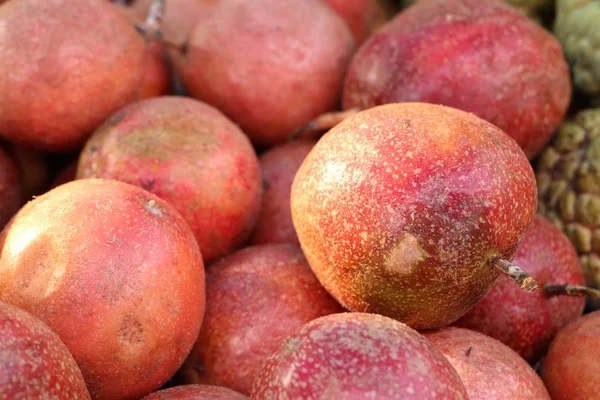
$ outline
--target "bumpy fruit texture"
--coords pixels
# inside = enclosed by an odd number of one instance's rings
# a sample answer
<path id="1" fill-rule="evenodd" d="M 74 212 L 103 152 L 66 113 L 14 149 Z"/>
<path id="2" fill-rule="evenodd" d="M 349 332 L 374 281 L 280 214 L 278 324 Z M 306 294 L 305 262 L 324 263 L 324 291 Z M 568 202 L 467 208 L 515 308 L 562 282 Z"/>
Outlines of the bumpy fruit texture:
<path id="1" fill-rule="evenodd" d="M 284 143 L 293 132 L 321 114 L 333 110 L 338 105 L 345 71 L 354 49 L 354 41 L 345 21 L 321 0 L 219 0 L 211 10 L 210 18 L 203 19 L 193 30 L 184 52 L 174 54 L 174 65 L 190 95 L 215 106 L 235 121 L 256 145 L 265 146 Z"/>
<path id="2" fill-rule="evenodd" d="M 512 258 L 534 215 L 537 201 L 534 175 L 528 160 L 515 142 L 495 126 L 471 114 L 447 107 L 421 103 L 400 103 L 376 107 L 359 113 L 337 125 L 318 142 L 306 159 L 294 179 L 291 198 L 292 217 L 301 245 L 312 268 L 321 282 L 340 303 L 352 311 L 368 311 L 392 317 L 418 329 L 446 326 L 463 315 L 484 296 L 499 274 L 489 265 L 492 257 Z"/>
<path id="3" fill-rule="evenodd" d="M 562 44 L 567 58 L 572 67 L 574 86 L 597 102 L 600 102 L 600 23 L 600 3 L 596 0 L 557 0 L 557 7 L 554 32 Z"/>
<path id="4" fill-rule="evenodd" d="M 24 188 L 22 176 L 14 161 L 4 149 L 0 147 L 0 228 L 5 226 L 5 225 L 21 207 L 25 199 Z"/>
<path id="5" fill-rule="evenodd" d="M 230 389 L 223 387 L 208 385 L 182 385 L 159 391 L 151 394 L 143 398 L 142 400 L 247 400 L 247 397 Z"/>
<path id="6" fill-rule="evenodd" d="M 2 248 L 0 256 L 0 300 L 26 310 L 47 324 L 67 346 L 81 369 L 92 398 L 129 399 L 138 398 L 157 389 L 174 374 L 189 352 L 198 334 L 204 310 L 204 271 L 201 255 L 190 228 L 179 214 L 161 199 L 137 187 L 116 181 L 100 180 L 78 180 L 59 187 L 31 201 L 23 207 L 3 232 L 0 241 Z"/>
<path id="7" fill-rule="evenodd" d="M 270 148 L 260 156 L 260 163 L 262 174 L 264 192 L 258 220 L 249 241 L 250 244 L 282 243 L 300 244 L 299 243 L 292 220 L 290 206 L 290 196 L 293 179 L 300 166 L 316 142 L 307 140 L 299 140 Z"/>
<path id="8" fill-rule="evenodd" d="M 342 307 L 326 292 L 312 272 L 301 250 L 296 246 L 289 244 L 271 244 L 249 247 L 235 253 L 210 266 L 207 271 L 207 307 L 204 321 L 197 342 L 189 360 L 190 366 L 201 364 L 204 377 L 210 382 L 231 388 L 244 394 L 249 395 L 262 362 L 288 337 L 304 324 L 323 316 L 344 311 Z"/>
<path id="9" fill-rule="evenodd" d="M 553 400 L 586 400 L 598 398 L 598 383 L 600 379 L 600 329 L 600 310 L 586 315 L 559 331 L 552 343 L 543 365 L 542 378 Z"/>
<path id="10" fill-rule="evenodd" d="M 66 346 L 53 331 L 40 320 L 23 310 L 5 303 L 0 302 L 0 399 L 45 399 L 58 398 L 68 400 L 81 400 L 90 399 L 81 371 Z"/>
<path id="11" fill-rule="evenodd" d="M 393 399 L 413 399 L 417 400 L 442 399 L 451 400 L 468 398 L 466 390 L 457 373 L 441 353 L 419 333 L 399 322 L 379 315 L 363 313 L 341 313 L 320 318 L 305 325 L 282 343 L 278 350 L 265 362 L 253 386 L 252 400 L 321 398 L 345 400 L 374 398 L 382 400 Z"/>
<path id="12" fill-rule="evenodd" d="M 47 151 L 60 151 L 71 150 L 82 144 L 88 135 L 113 112 L 136 98 L 142 77 L 144 42 L 129 19 L 118 8 L 106 1 L 96 0 L 22 0 L 8 2 L 0 8 L 0 23 L 3 27 L 0 33 L 0 75 L 3 81 L 0 85 L 0 134 L 8 140 Z"/>
<path id="13" fill-rule="evenodd" d="M 573 296 L 547 296 L 542 287 L 547 284 L 559 284 L 584 285 L 584 275 L 575 249 L 569 239 L 559 230 L 548 221 L 538 215 L 520 245 L 513 262 L 523 268 L 538 281 L 541 289 L 535 293 L 526 293 L 505 276 L 501 276 L 484 298 L 471 309 L 467 314 L 457 321 L 454 325 L 481 332 L 503 342 L 532 364 L 538 361 L 546 352 L 551 340 L 559 329 L 580 317 L 585 306 L 585 298 Z"/>
<path id="14" fill-rule="evenodd" d="M 497 340 L 483 334 L 465 329 L 453 327 L 448 327 L 437 331 L 426 332 L 422 333 L 438 349 L 444 354 L 458 373 L 467 390 L 470 399 L 503 400 L 508 399 L 531 400 L 551 400 L 542 381 L 530 365 L 511 349 Z"/>
<path id="15" fill-rule="evenodd" d="M 536 176 L 539 194 L 539 211 L 564 231 L 574 244 L 578 252 L 585 274 L 587 284 L 600 289 L 600 109 L 588 109 L 579 112 L 575 117 L 564 122 L 558 132 L 549 145 L 540 156 L 536 168 Z"/>
<path id="16" fill-rule="evenodd" d="M 539 152 L 560 124 L 567 110 L 571 94 L 569 71 L 559 42 L 547 31 L 511 7 L 496 1 L 466 0 L 424 0 L 398 15 L 363 44 L 351 63 L 346 78 L 343 97 L 343 108 L 367 108 L 386 103 L 416 101 L 445 105 L 473 113 L 497 126 L 517 141 L 530 160 Z"/>
<path id="17" fill-rule="evenodd" d="M 213 107 L 190 98 L 165 96 L 134 103 L 120 110 L 102 125 L 87 142 L 80 156 L 77 178 L 99 178 L 120 180 L 144 188 L 170 203 L 187 221 L 195 234 L 206 264 L 246 243 L 255 223 L 259 212 L 262 192 L 259 162 L 251 143 L 241 130 L 219 111 Z"/>

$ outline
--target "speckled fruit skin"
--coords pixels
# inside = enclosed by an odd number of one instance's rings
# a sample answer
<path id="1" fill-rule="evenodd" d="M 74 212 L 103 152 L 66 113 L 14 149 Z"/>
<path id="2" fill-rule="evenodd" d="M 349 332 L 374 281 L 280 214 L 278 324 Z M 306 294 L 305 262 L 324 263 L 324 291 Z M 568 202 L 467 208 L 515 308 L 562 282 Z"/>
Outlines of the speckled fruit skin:
<path id="1" fill-rule="evenodd" d="M 423 332 L 424 336 L 443 353 L 458 373 L 468 392 L 470 399 L 501 400 L 551 400 L 542 381 L 533 368 L 515 352 L 499 341 L 483 334 L 471 330 L 454 327 L 448 327 L 437 331 Z"/>
<path id="2" fill-rule="evenodd" d="M 84 147 L 79 160 L 77 178 L 94 178 L 115 179 L 139 186 L 155 194 L 168 202 L 187 220 L 195 235 L 206 263 L 210 262 L 245 243 L 253 229 L 259 212 L 262 193 L 260 165 L 257 156 L 250 142 L 240 129 L 215 108 L 190 98 L 165 96 L 131 104 L 115 114 L 93 134 Z"/>
<path id="3" fill-rule="evenodd" d="M 0 261 L 0 300 L 24 309 L 45 322 L 65 343 L 80 367 L 91 395 L 97 399 L 136 399 L 157 389 L 175 373 L 191 349 L 199 331 L 205 302 L 203 261 L 191 230 L 177 212 L 161 199 L 137 187 L 120 182 L 104 180 L 78 180 L 59 187 L 33 200 L 23 207 L 2 233 Z"/>
<path id="4" fill-rule="evenodd" d="M 0 23 L 3 27 L 0 33 L 0 76 L 0 98 L 0 117 L 1 135 L 8 140 L 27 145 L 46 151 L 64 151 L 73 149 L 82 144 L 90 133 L 112 113 L 135 98 L 141 82 L 144 42 L 129 19 L 115 6 L 105 1 L 93 0 L 23 0 L 8 2 L 0 8 Z"/>
<path id="5" fill-rule="evenodd" d="M 277 349 L 281 342 L 304 324 L 323 316 L 344 311 L 342 307 L 326 292 L 312 272 L 300 248 L 290 244 L 269 244 L 260 246 L 247 247 L 221 260 L 207 269 L 207 307 L 204 322 L 196 344 L 190 356 L 191 365 L 198 365 L 197 359 L 202 363 L 204 376 L 210 382 L 231 388 L 249 396 L 255 378 L 264 359 Z"/>
<path id="6" fill-rule="evenodd" d="M 453 325 L 478 331 L 503 342 L 532 364 L 541 358 L 546 352 L 551 340 L 559 329 L 580 317 L 583 311 L 585 303 L 585 297 L 563 296 L 548 296 L 542 291 L 527 294 L 505 276 L 500 276 L 492 288 L 481 301 Z M 514 262 L 533 276 L 541 287 L 547 284 L 562 284 L 585 285 L 583 270 L 578 260 L 576 251 L 569 239 L 558 229 L 548 221 L 537 215 L 517 251 Z"/>
<path id="7" fill-rule="evenodd" d="M 292 185 L 291 201 L 292 217 L 303 251 L 319 280 L 338 301 L 349 310 L 376 313 L 397 319 L 416 329 L 434 328 L 448 325 L 463 315 L 483 297 L 499 275 L 489 262 L 495 255 L 511 260 L 536 211 L 537 192 L 532 167 L 515 141 L 493 125 L 471 114 L 447 107 L 422 103 L 401 103 L 375 107 L 352 116 L 333 128 L 317 143 L 300 168 Z"/>
<path id="8" fill-rule="evenodd" d="M 264 188 L 260 213 L 254 230 L 249 240 L 249 244 L 284 243 L 291 243 L 299 245 L 299 243 L 291 217 L 290 200 L 291 187 L 294 177 L 302 163 L 316 142 L 311 140 L 299 140 L 276 146 L 261 154 L 259 158 Z"/>
<path id="9" fill-rule="evenodd" d="M 423 0 L 398 15 L 363 44 L 351 63 L 346 78 L 343 97 L 343 108 L 359 107 L 364 109 L 385 103 L 417 101 L 444 105 L 471 112 L 494 124 L 516 140 L 530 160 L 538 153 L 561 123 L 570 101 L 571 87 L 569 71 L 560 44 L 550 33 L 513 8 L 498 1 L 460 0 Z"/>
<path id="10" fill-rule="evenodd" d="M 84 399 L 90 399 L 81 371 L 65 345 L 54 332 L 38 319 L 19 308 L 0 302 L 0 399 L 63 399 L 67 400 Z"/>
<path id="11" fill-rule="evenodd" d="M 338 105 L 345 71 L 354 50 L 354 42 L 348 27 L 341 17 L 319 0 L 252 0 L 219 0 L 212 8 L 210 18 L 198 23 L 192 32 L 185 52 L 174 55 L 174 64 L 191 96 L 213 105 L 239 124 L 243 131 L 260 147 L 284 143 L 294 131 L 321 114 L 332 110 Z"/>
<path id="12" fill-rule="evenodd" d="M 209 385 L 184 385 L 170 388 L 153 393 L 143 398 L 142 400 L 246 400 L 249 398 L 228 388 Z"/>
<path id="13" fill-rule="evenodd" d="M 600 357 L 600 311 L 595 311 L 584 316 L 559 331 L 550 346 L 549 351 L 544 361 L 541 376 L 553 400 L 583 400 L 596 399 L 598 395 L 598 382 L 600 378 L 600 365 L 598 361 Z"/>
<path id="14" fill-rule="evenodd" d="M 466 390 L 455 370 L 440 352 L 420 334 L 402 323 L 379 315 L 363 313 L 342 313 L 319 318 L 305 325 L 282 343 L 277 351 L 266 360 L 254 384 L 251 398 L 255 400 L 278 399 L 334 399 L 338 400 L 363 399 L 417 399 L 421 400 L 436 399 L 468 399 Z"/>
<path id="15" fill-rule="evenodd" d="M 25 195 L 23 183 L 21 174 L 14 162 L 4 148 L 0 147 L 0 227 L 4 227 L 6 223 L 10 220 L 23 204 Z"/>

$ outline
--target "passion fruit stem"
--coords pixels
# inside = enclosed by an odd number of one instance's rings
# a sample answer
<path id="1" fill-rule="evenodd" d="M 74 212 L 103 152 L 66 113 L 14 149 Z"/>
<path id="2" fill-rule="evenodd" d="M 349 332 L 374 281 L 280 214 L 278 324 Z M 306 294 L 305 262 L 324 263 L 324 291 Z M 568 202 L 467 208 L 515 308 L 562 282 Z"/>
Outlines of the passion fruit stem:
<path id="1" fill-rule="evenodd" d="M 505 259 L 501 257 L 495 257 L 490 260 L 492 266 L 500 271 L 514 281 L 519 284 L 521 288 L 529 292 L 537 289 L 538 285 L 537 281 L 526 272 L 518 266 Z"/>
<path id="2" fill-rule="evenodd" d="M 185 53 L 186 43 L 175 43 L 165 38 L 162 29 L 162 20 L 165 10 L 165 0 L 154 0 L 148 12 L 147 18 L 144 23 L 135 23 L 135 29 L 148 40 L 159 41 L 165 46 L 173 49 L 181 53 Z"/>
<path id="3" fill-rule="evenodd" d="M 321 115 L 295 131 L 289 138 L 290 141 L 299 139 L 309 132 L 322 131 L 327 131 L 329 130 L 347 118 L 362 110 L 359 108 L 352 108 L 347 110 L 327 113 Z"/>
<path id="4" fill-rule="evenodd" d="M 600 290 L 593 289 L 585 286 L 573 285 L 566 283 L 564 284 L 548 284 L 544 285 L 544 290 L 546 295 L 551 296 L 565 295 L 572 296 L 589 296 L 595 298 L 600 298 Z"/>
<path id="5" fill-rule="evenodd" d="M 157 32 L 161 31 L 161 24 L 165 9 L 165 0 L 154 0 L 149 9 L 147 17 L 145 23 L 146 28 L 152 31 Z"/>

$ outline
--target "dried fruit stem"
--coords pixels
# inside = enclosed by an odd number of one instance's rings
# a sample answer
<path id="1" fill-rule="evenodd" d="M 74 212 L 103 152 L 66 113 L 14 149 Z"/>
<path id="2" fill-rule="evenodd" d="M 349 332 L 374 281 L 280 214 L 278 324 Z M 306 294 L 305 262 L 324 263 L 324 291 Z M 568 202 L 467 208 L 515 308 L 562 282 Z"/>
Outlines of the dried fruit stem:
<path id="1" fill-rule="evenodd" d="M 332 128 L 345 119 L 362 110 L 358 108 L 354 108 L 343 111 L 326 113 L 321 115 L 307 124 L 301 127 L 290 136 L 290 140 L 297 140 L 308 132 L 321 131 L 326 131 Z"/>
<path id="2" fill-rule="evenodd" d="M 135 26 L 138 31 L 147 39 L 160 41 L 165 46 L 181 52 L 184 52 L 185 43 L 178 44 L 170 41 L 163 36 L 162 25 L 162 20 L 165 10 L 165 0 L 154 0 L 148 12 L 147 18 L 144 23 L 136 23 Z"/>
<path id="3" fill-rule="evenodd" d="M 565 295 L 572 296 L 589 296 L 595 298 L 600 298 L 600 290 L 595 289 L 583 286 L 567 284 L 546 284 L 544 287 L 545 294 L 549 296 Z"/>
<path id="4" fill-rule="evenodd" d="M 145 24 L 146 29 L 156 32 L 160 31 L 160 28 L 165 8 L 165 0 L 154 0 L 150 8 L 146 19 Z"/>
<path id="5" fill-rule="evenodd" d="M 518 266 L 512 263 L 507 260 L 500 257 L 494 257 L 491 261 L 491 265 L 519 284 L 521 288 L 525 290 L 530 292 L 534 290 L 538 287 L 537 281 L 526 272 Z"/>

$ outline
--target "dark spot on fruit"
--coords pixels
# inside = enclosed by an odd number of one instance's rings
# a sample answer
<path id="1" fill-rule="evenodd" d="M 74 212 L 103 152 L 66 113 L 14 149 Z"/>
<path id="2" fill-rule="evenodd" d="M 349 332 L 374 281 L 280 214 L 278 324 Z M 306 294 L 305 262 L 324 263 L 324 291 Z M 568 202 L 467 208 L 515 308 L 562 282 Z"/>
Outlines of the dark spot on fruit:
<path id="1" fill-rule="evenodd" d="M 404 123 L 404 128 L 409 128 L 411 124 L 411 121 L 409 120 L 405 120 Z"/>
<path id="2" fill-rule="evenodd" d="M 287 354 L 291 354 L 295 352 L 299 344 L 300 344 L 300 339 L 290 338 L 285 341 L 285 353 Z"/>
<path id="3" fill-rule="evenodd" d="M 180 50 L 182 56 L 186 56 L 188 54 L 189 48 L 189 43 L 186 41 L 181 45 Z"/>
<path id="4" fill-rule="evenodd" d="M 151 177 L 147 178 L 141 178 L 139 181 L 142 188 L 148 191 L 151 191 L 153 188 L 155 184 L 155 179 Z"/>
<path id="5" fill-rule="evenodd" d="M 98 148 L 96 144 L 91 144 L 93 145 L 90 145 L 89 150 L 92 154 L 93 153 L 97 152 Z"/>
<path id="6" fill-rule="evenodd" d="M 271 186 L 269 182 L 265 179 L 262 180 L 262 185 L 263 191 L 265 191 L 269 190 Z"/>
<path id="7" fill-rule="evenodd" d="M 131 343 L 141 343 L 143 340 L 144 331 L 142 325 L 137 318 L 133 315 L 127 315 L 121 322 L 117 337 L 120 342 Z"/>
<path id="8" fill-rule="evenodd" d="M 466 351 L 466 353 L 465 353 L 468 358 L 471 354 L 473 348 L 471 345 Z"/>
<path id="9" fill-rule="evenodd" d="M 121 110 L 116 113 L 107 120 L 105 127 L 109 128 L 113 127 L 117 125 L 123 120 L 125 116 L 125 112 Z"/>

